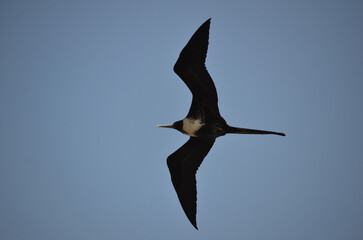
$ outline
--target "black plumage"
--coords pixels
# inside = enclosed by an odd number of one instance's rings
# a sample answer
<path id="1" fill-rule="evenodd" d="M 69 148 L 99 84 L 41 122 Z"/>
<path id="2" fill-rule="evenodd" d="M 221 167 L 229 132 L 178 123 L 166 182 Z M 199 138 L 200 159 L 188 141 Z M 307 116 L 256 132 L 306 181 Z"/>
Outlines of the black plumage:
<path id="1" fill-rule="evenodd" d="M 197 229 L 196 218 L 196 204 L 197 200 L 196 181 L 195 175 L 201 163 L 212 147 L 217 137 L 222 136 L 228 133 L 247 134 L 272 134 L 285 136 L 284 133 L 261 130 L 250 129 L 233 127 L 229 126 L 220 114 L 218 107 L 218 101 L 217 92 L 214 83 L 205 66 L 205 62 L 208 46 L 210 19 L 209 19 L 199 27 L 182 51 L 174 67 L 175 73 L 181 78 L 191 91 L 193 96 L 190 110 L 185 118 L 170 125 L 157 125 L 161 127 L 173 128 L 181 132 L 190 136 L 190 139 L 180 148 L 167 158 L 167 164 L 171 175 L 171 179 L 182 207 L 185 213 L 193 226 Z"/>

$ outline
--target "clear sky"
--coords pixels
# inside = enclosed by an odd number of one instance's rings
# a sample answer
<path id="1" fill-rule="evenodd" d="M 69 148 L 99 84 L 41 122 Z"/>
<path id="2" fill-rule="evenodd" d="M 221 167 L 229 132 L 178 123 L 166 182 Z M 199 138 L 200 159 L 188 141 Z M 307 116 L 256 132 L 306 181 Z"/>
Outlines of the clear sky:
<path id="1" fill-rule="evenodd" d="M 336 240 L 341 239 L 362 240 L 363 234 L 363 1 L 312 0 L 308 1 L 187 1 L 73 1 L 0 1 L 0 239 L 8 240 L 121 239 L 269 239 L 290 240 L 323 239 Z M 206 65 L 218 89 L 220 112 L 230 125 L 285 132 L 287 137 L 234 135 L 219 138 L 198 171 L 198 205 L 197 220 L 200 231 L 196 231 L 184 215 L 170 180 L 166 158 L 189 139 L 175 130 L 155 128 L 157 124 L 168 124 L 186 117 L 192 95 L 172 69 L 181 50 L 198 27 L 211 16 L 210 42 Z"/>

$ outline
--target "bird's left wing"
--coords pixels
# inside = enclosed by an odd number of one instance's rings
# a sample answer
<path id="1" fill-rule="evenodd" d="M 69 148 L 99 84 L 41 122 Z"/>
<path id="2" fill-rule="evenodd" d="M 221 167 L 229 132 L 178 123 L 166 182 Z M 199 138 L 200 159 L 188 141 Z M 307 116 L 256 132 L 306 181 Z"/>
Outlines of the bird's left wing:
<path id="1" fill-rule="evenodd" d="M 180 148 L 172 154 L 167 158 L 167 164 L 171 175 L 171 179 L 183 209 L 188 218 L 194 227 L 197 229 L 196 218 L 196 203 L 197 199 L 196 194 L 197 194 L 196 187 L 196 178 L 195 176 L 198 169 L 203 160 L 208 153 L 215 142 L 215 138 L 211 137 L 190 137 L 190 139 Z"/>
<path id="2" fill-rule="evenodd" d="M 193 35 L 181 52 L 177 61 L 174 66 L 174 71 L 185 83 L 192 93 L 193 97 L 192 103 L 189 111 L 186 117 L 193 118 L 206 118 L 205 121 L 215 121 L 215 119 L 220 119 L 220 115 L 218 107 L 218 100 L 216 88 L 213 81 L 206 68 L 205 63 L 208 48 L 208 44 L 210 23 L 210 18 L 204 23 L 203 23 Z M 204 116 L 199 116 L 199 113 L 203 113 Z"/>

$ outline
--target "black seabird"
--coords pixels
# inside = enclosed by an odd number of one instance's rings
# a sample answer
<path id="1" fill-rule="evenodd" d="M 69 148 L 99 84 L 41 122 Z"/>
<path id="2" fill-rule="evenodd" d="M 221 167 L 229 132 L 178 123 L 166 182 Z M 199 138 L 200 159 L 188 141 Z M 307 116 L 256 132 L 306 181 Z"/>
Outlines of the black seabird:
<path id="1" fill-rule="evenodd" d="M 174 67 L 175 73 L 181 78 L 191 91 L 193 96 L 191 107 L 185 119 L 176 122 L 171 125 L 157 125 L 160 127 L 173 128 L 185 134 L 190 136 L 189 140 L 180 148 L 167 158 L 167 164 L 171 175 L 171 179 L 182 207 L 186 215 L 193 226 L 197 229 L 196 218 L 196 180 L 195 175 L 198 168 L 210 150 L 214 143 L 216 138 L 229 133 L 242 134 L 272 134 L 285 136 L 284 133 L 260 130 L 233 127 L 229 126 L 219 113 L 217 93 L 214 83 L 205 66 L 205 62 L 208 45 L 210 23 L 210 18 L 199 27 L 182 51 Z"/>

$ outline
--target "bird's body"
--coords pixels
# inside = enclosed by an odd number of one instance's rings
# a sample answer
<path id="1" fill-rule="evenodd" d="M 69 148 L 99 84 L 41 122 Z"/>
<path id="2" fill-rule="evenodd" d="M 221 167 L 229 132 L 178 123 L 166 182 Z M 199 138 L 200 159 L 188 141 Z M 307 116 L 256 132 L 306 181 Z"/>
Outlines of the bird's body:
<path id="1" fill-rule="evenodd" d="M 205 62 L 208 46 L 210 19 L 207 19 L 194 34 L 182 51 L 174 67 L 175 73 L 181 78 L 191 91 L 193 96 L 191 107 L 186 117 L 182 120 L 176 122 L 171 125 L 157 125 L 161 127 L 173 128 L 189 136 L 189 140 L 180 148 L 167 158 L 167 162 L 171 176 L 172 182 L 184 211 L 193 226 L 197 229 L 196 220 L 196 184 L 195 175 L 198 168 L 205 157 L 213 145 L 216 138 L 229 133 L 246 134 L 272 134 L 284 136 L 286 135 L 283 133 L 261 130 L 232 127 L 228 125 L 219 112 L 217 92 L 214 83 L 205 66 Z"/>

